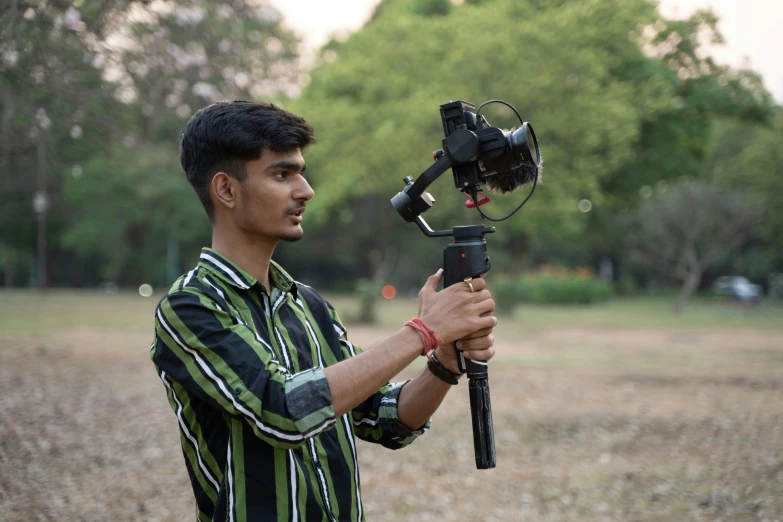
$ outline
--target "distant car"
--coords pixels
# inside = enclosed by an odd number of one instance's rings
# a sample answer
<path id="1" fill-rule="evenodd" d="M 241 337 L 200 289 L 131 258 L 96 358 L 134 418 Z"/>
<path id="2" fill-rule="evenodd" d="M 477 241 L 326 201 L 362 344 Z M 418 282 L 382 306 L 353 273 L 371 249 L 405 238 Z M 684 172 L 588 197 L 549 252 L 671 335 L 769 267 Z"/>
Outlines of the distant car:
<path id="1" fill-rule="evenodd" d="M 760 285 L 752 284 L 747 278 L 739 276 L 722 276 L 715 280 L 712 287 L 713 291 L 717 294 L 732 297 L 744 302 L 753 302 L 761 300 L 764 291 Z"/>

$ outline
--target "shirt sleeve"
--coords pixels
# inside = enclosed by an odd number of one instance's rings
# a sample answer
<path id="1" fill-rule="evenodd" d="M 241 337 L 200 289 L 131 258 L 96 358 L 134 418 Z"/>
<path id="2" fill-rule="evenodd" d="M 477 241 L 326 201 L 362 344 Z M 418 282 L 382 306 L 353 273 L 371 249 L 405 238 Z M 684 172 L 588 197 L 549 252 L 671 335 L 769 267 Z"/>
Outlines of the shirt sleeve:
<path id="1" fill-rule="evenodd" d="M 398 399 L 402 388 L 410 381 L 405 381 L 397 383 L 388 383 L 382 387 L 374 394 L 361 403 L 351 411 L 352 421 L 356 436 L 366 441 L 379 444 L 391 449 L 399 449 L 408 445 L 430 428 L 431 420 L 416 430 L 411 430 L 400 421 L 398 415 Z M 362 350 L 348 341 L 347 331 L 342 324 L 336 311 L 333 307 L 329 305 L 333 323 L 345 358 L 352 357 L 359 354 Z"/>
<path id="2" fill-rule="evenodd" d="M 284 449 L 300 446 L 309 438 L 330 428 L 335 421 L 330 390 L 322 368 L 316 367 L 293 375 L 277 361 L 271 347 L 240 319 L 234 317 L 206 295 L 190 289 L 168 295 L 162 300 L 155 312 L 156 342 L 151 356 L 162 377 L 167 375 L 191 393 L 225 414 L 243 418 L 251 427 L 256 435 L 275 447 Z"/>

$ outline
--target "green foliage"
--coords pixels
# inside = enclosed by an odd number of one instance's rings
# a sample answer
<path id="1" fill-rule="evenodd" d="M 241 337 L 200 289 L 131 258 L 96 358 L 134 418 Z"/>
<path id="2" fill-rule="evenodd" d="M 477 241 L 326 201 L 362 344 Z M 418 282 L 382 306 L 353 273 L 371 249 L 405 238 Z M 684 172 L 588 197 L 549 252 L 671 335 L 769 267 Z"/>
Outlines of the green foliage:
<path id="1" fill-rule="evenodd" d="M 290 107 L 310 119 L 321 142 L 308 153 L 318 196 L 312 205 L 324 221 L 330 219 L 329 212 L 320 212 L 362 193 L 392 194 L 400 189 L 403 175 L 417 175 L 427 167 L 431 151 L 439 147 L 442 135 L 437 106 L 456 98 L 477 103 L 494 97 L 509 100 L 536 126 L 546 164 L 545 181 L 527 212 L 527 219 L 517 219 L 504 224 L 529 233 L 541 218 L 560 228 L 583 219 L 575 207 L 580 194 L 596 194 L 598 180 L 627 161 L 638 132 L 637 123 L 643 111 L 669 105 L 666 86 L 653 77 L 642 83 L 619 81 L 612 73 L 619 56 L 643 54 L 627 34 L 655 20 L 655 10 L 645 2 L 633 2 L 619 6 L 614 2 L 572 2 L 558 9 L 528 10 L 519 2 L 497 0 L 486 4 L 457 6 L 448 16 L 424 17 L 417 12 L 415 2 L 398 1 L 382 8 L 371 24 L 344 43 L 330 47 L 322 64 L 311 73 L 312 82 Z M 445 223 L 477 219 L 460 211 L 462 197 L 445 181 L 433 186 L 433 193 L 442 201 L 437 211 Z M 491 122 L 509 127 L 516 123 L 505 108 L 488 107 L 486 114 Z M 476 38 L 454 38 L 454 29 L 462 27 L 493 27 Z M 511 208 L 520 195 L 498 200 L 496 214 Z M 576 26 L 596 29 L 573 31 Z M 520 50 L 509 54 L 502 49 Z"/>
<path id="2" fill-rule="evenodd" d="M 637 294 L 639 291 L 639 287 L 634 277 L 629 274 L 624 274 L 618 279 L 616 287 L 617 291 L 620 295 L 627 296 L 631 296 Z"/>
<path id="3" fill-rule="evenodd" d="M 501 277 L 493 280 L 492 290 L 500 313 L 511 313 L 514 306 L 524 303 L 541 304 L 589 304 L 609 300 L 613 295 L 612 285 L 593 276 L 587 270 L 545 269 L 535 273 L 529 273 L 516 277 Z"/>
<path id="4" fill-rule="evenodd" d="M 734 121 L 724 121 L 720 127 L 708 162 L 705 167 L 705 176 L 725 191 L 745 194 L 757 205 L 764 210 L 763 220 L 759 228 L 762 241 L 767 248 L 769 259 L 767 265 L 770 271 L 783 271 L 783 211 L 779 203 L 779 196 L 783 191 L 783 117 L 783 111 L 778 109 L 771 124 L 766 126 Z"/>
<path id="5" fill-rule="evenodd" d="M 159 285 L 165 283 L 165 263 L 160 263 L 156 266 L 159 270 L 153 273 L 144 259 L 165 259 L 167 241 L 171 238 L 183 245 L 186 251 L 194 252 L 209 241 L 209 223 L 203 208 L 195 196 L 170 148 L 150 146 L 128 147 L 118 145 L 109 154 L 97 155 L 80 167 L 83 174 L 67 183 L 65 195 L 73 214 L 72 224 L 63 235 L 63 244 L 74 251 L 82 259 L 97 255 L 103 260 L 100 276 L 105 280 L 136 283 L 151 282 Z"/>
<path id="6" fill-rule="evenodd" d="M 379 288 L 371 280 L 362 278 L 356 281 L 356 294 L 359 300 L 359 312 L 356 321 L 361 323 L 372 324 L 377 321 L 376 311 L 378 299 L 380 292 Z"/>
<path id="7" fill-rule="evenodd" d="M 33 194 L 40 189 L 39 172 L 44 172 L 49 203 L 47 223 L 52 271 L 68 260 L 78 260 L 78 268 L 66 271 L 69 284 L 109 278 L 123 284 L 142 282 L 165 283 L 166 242 L 172 241 L 181 246 L 187 264 L 209 238 L 210 227 L 178 164 L 177 140 L 186 120 L 198 109 L 218 99 L 280 98 L 283 92 L 294 88 L 301 73 L 296 61 L 296 37 L 281 25 L 280 13 L 264 3 L 181 0 L 174 2 L 109 2 L 16 2 L 0 9 L 0 194 L 0 250 L 13 248 L 19 254 L 7 259 L 20 261 L 35 253 L 36 217 L 32 211 Z M 83 272 L 98 265 L 98 273 L 85 277 Z"/>
<path id="8" fill-rule="evenodd" d="M 277 257 L 300 277 L 337 287 L 354 278 L 379 279 L 373 253 L 396 253 L 384 277 L 400 288 L 416 287 L 441 264 L 441 246 L 398 217 L 388 203 L 407 175 L 418 176 L 429 164 L 431 151 L 442 146 L 438 105 L 458 98 L 476 103 L 497 97 L 511 102 L 536 129 L 545 162 L 544 181 L 526 208 L 488 237 L 495 270 L 508 266 L 531 267 L 547 262 L 586 267 L 609 253 L 616 257 L 628 246 L 617 216 L 634 214 L 642 186 L 663 190 L 684 175 L 705 177 L 719 186 L 748 194 L 767 213 L 753 255 L 731 263 L 762 274 L 768 267 L 783 271 L 783 221 L 774 196 L 780 192 L 782 120 L 755 73 L 718 66 L 700 52 L 700 42 L 719 39 L 714 15 L 702 11 L 686 20 L 664 20 L 649 0 L 465 0 L 383 0 L 368 25 L 345 41 L 332 41 L 323 48 L 300 97 L 291 100 L 305 80 L 296 53 L 297 38 L 281 24 L 279 13 L 261 1 L 182 0 L 162 2 L 17 1 L 0 8 L 0 253 L 16 281 L 29 280 L 28 268 L 35 257 L 36 218 L 31 205 L 41 164 L 46 173 L 50 207 L 47 220 L 53 281 L 61 285 L 115 278 L 119 283 L 164 282 L 167 243 L 179 244 L 185 266 L 208 239 L 208 223 L 178 164 L 177 138 L 189 115 L 219 98 L 272 100 L 310 120 L 320 141 L 306 153 L 309 177 L 317 193 L 305 220 L 306 242 L 279 247 Z M 464 198 L 446 176 L 430 188 L 439 205 L 425 217 L 435 229 L 480 222 L 477 213 L 463 209 Z M 496 217 L 512 209 L 524 196 L 525 189 L 508 197 L 495 197 L 486 210 Z M 508 128 L 518 124 L 507 109 L 489 105 L 484 113 L 493 124 Z M 593 203 L 590 213 L 578 212 L 577 203 L 584 198 Z M 712 122 L 723 119 L 715 138 Z"/>
<path id="9" fill-rule="evenodd" d="M 508 254 L 526 264 L 555 259 L 562 263 L 588 264 L 600 255 L 619 254 L 624 240 L 614 226 L 617 211 L 635 207 L 640 187 L 698 170 L 709 147 L 712 119 L 719 114 L 763 121 L 770 111 L 770 99 L 753 73 L 735 72 L 698 57 L 699 35 L 716 34 L 714 16 L 702 12 L 685 21 L 664 20 L 647 0 L 546 2 L 496 0 L 458 5 L 442 16 L 422 16 L 418 0 L 387 0 L 379 6 L 371 23 L 344 42 L 333 42 L 326 47 L 306 89 L 289 107 L 312 121 L 320 142 L 306 154 L 316 192 L 311 216 L 323 224 L 339 221 L 354 228 L 353 240 L 377 241 L 380 223 L 400 219 L 384 201 L 402 188 L 401 177 L 420 174 L 428 165 L 430 152 L 440 146 L 442 133 L 437 106 L 455 98 L 477 103 L 493 98 L 509 100 L 535 127 L 545 161 L 544 182 L 523 212 L 499 226 L 500 233 L 492 238 L 501 258 Z M 426 217 L 434 229 L 479 222 L 475 213 L 463 211 L 463 198 L 446 177 L 430 187 L 439 204 Z M 410 249 L 417 231 L 394 226 L 384 241 L 401 249 Z M 346 206 L 364 196 L 382 201 L 373 213 L 354 212 L 353 218 L 342 222 Z M 525 189 L 508 197 L 495 197 L 487 210 L 497 217 L 512 209 L 524 195 Z M 517 124 L 505 108 L 490 105 L 485 113 L 492 123 L 508 127 Z M 577 203 L 585 197 L 594 205 L 590 214 L 578 212 Z M 489 28 L 467 37 L 465 28 Z"/>
<path id="10" fill-rule="evenodd" d="M 87 9 L 81 16 L 68 11 L 68 2 L 19 2 L 0 7 L 0 194 L 3 198 L 0 207 L 0 246 L 9 245 L 24 257 L 33 256 L 36 231 L 36 218 L 32 206 L 34 194 L 45 184 L 49 197 L 48 223 L 50 231 L 50 244 L 56 247 L 58 235 L 67 225 L 69 218 L 66 207 L 59 198 L 64 176 L 72 164 L 89 157 L 105 145 L 113 127 L 113 121 L 118 115 L 117 105 L 105 89 L 101 73 L 93 64 L 94 55 L 85 44 L 86 39 L 92 38 L 105 21 L 106 11 L 116 7 L 117 1 L 105 1 L 102 8 Z"/>
<path id="11" fill-rule="evenodd" d="M 449 14 L 453 7 L 451 0 L 415 0 L 413 7 L 413 11 L 418 14 L 425 15 L 429 15 L 444 16 Z"/>
<path id="12" fill-rule="evenodd" d="M 644 82 L 648 75 L 653 75 L 665 85 L 671 96 L 669 103 L 646 113 L 640 121 L 640 138 L 634 146 L 634 153 L 626 164 L 606 178 L 602 185 L 605 191 L 612 194 L 614 206 L 622 207 L 638 200 L 639 189 L 645 186 L 654 186 L 658 183 L 698 174 L 709 152 L 712 138 L 713 123 L 716 117 L 731 117 L 747 121 L 768 121 L 772 115 L 773 101 L 765 89 L 758 74 L 745 70 L 736 71 L 700 56 L 700 42 L 709 41 L 720 44 L 722 39 L 716 28 L 717 18 L 710 11 L 698 11 L 686 20 L 659 20 L 657 33 L 649 39 L 648 48 L 655 60 L 647 58 L 624 63 L 616 70 L 619 76 L 633 82 Z"/>

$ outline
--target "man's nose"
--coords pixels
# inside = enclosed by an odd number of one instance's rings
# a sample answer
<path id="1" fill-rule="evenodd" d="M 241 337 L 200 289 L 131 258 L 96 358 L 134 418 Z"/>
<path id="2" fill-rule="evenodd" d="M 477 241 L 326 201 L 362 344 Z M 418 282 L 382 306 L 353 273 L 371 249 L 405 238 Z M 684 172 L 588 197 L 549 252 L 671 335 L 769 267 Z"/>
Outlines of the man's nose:
<path id="1" fill-rule="evenodd" d="M 293 195 L 294 200 L 301 200 L 308 201 L 314 197 L 314 191 L 310 185 L 307 181 L 303 176 L 299 176 L 299 182 Z"/>

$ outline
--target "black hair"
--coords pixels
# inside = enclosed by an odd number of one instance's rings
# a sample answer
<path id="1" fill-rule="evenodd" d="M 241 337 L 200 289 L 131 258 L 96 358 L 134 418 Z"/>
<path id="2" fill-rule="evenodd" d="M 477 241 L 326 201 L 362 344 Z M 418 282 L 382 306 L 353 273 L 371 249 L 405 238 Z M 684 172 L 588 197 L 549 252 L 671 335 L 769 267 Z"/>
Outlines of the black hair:
<path id="1" fill-rule="evenodd" d="M 223 101 L 205 107 L 191 117 L 182 133 L 180 143 L 180 162 L 189 180 L 212 222 L 214 209 L 208 193 L 213 176 L 222 171 L 243 183 L 247 178 L 246 165 L 248 161 L 259 159 L 264 148 L 277 152 L 304 149 L 315 141 L 312 127 L 306 120 L 270 103 L 239 101 Z"/>

